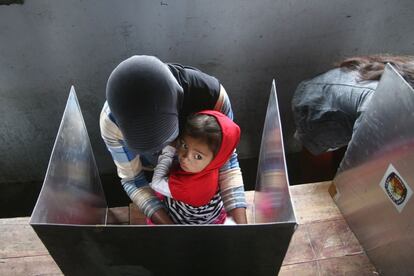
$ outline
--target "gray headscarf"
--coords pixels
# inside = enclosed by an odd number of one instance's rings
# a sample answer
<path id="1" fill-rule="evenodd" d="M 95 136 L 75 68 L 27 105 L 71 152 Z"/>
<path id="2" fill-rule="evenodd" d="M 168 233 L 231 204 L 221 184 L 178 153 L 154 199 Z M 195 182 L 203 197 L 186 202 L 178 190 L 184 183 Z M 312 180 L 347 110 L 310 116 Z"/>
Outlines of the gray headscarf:
<path id="1" fill-rule="evenodd" d="M 162 147 L 176 138 L 178 134 L 178 112 L 181 95 L 183 90 L 167 66 L 157 58 L 152 56 L 132 56 L 119 64 L 113 71 L 108 80 L 106 90 L 106 96 L 109 107 L 113 116 L 125 139 L 127 146 L 137 154 L 152 153 L 162 149 Z"/>

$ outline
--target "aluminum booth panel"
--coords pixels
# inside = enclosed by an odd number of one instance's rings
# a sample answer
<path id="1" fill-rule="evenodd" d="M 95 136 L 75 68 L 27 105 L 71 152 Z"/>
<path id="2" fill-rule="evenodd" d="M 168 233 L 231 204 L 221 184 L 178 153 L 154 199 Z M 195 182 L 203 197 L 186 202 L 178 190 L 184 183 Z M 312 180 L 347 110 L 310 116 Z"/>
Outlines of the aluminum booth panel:
<path id="1" fill-rule="evenodd" d="M 378 271 L 383 275 L 410 275 L 414 270 L 414 210 L 414 201 L 412 195 L 414 187 L 414 90 L 398 73 L 391 65 L 387 65 L 384 73 L 373 96 L 358 128 L 352 138 L 334 181 L 337 191 L 335 198 L 337 204 L 348 223 Z"/>
<path id="2" fill-rule="evenodd" d="M 258 163 L 257 180 L 255 190 L 255 219 L 256 223 L 270 223 L 277 222 L 296 221 L 289 191 L 289 186 L 287 168 L 284 149 L 279 109 L 278 105 L 275 81 L 273 81 L 264 124 Z"/>
<path id="3" fill-rule="evenodd" d="M 105 200 L 95 163 L 87 160 L 93 160 L 93 155 L 74 90 L 72 90 L 62 120 L 43 187 L 31 219 L 31 225 L 65 275 L 277 275 L 296 226 L 296 222 L 290 200 L 288 187 L 279 187 L 288 184 L 286 170 L 278 170 L 278 178 L 261 176 L 256 185 L 263 196 L 255 198 L 255 205 L 260 207 L 256 213 L 260 217 L 267 218 L 254 223 L 245 225 L 162 225 L 158 226 L 136 225 L 106 225 L 103 218 Z M 285 164 L 267 164 L 271 162 L 284 162 L 284 154 L 280 139 L 268 138 L 280 134 L 280 127 L 266 127 L 262 138 L 271 141 L 260 151 L 269 150 L 274 146 L 279 154 L 277 158 L 269 158 L 261 151 L 259 170 L 267 172 L 262 166 L 273 168 L 285 168 Z M 273 115 L 265 117 L 267 125 L 280 125 L 275 86 L 273 82 L 268 111 Z M 73 121 L 78 121 L 80 133 L 72 131 L 65 131 Z M 73 149 L 87 147 L 80 156 L 71 153 Z M 48 212 L 60 205 L 56 216 L 49 216 Z M 59 196 L 59 202 L 52 201 L 56 192 Z M 67 143 L 68 139 L 76 140 L 77 145 Z M 82 215 L 72 216 L 74 208 Z M 79 165 L 83 167 L 77 170 L 67 169 Z M 279 199 L 289 206 L 280 206 Z M 266 199 L 266 205 L 260 202 Z M 281 211 L 272 209 L 281 207 Z M 90 214 L 90 210 L 99 210 Z M 273 181 L 281 181 L 277 185 Z"/>
<path id="4" fill-rule="evenodd" d="M 74 88 L 72 85 L 67 103 L 52 152 L 43 185 L 31 218 L 30 224 L 105 224 L 107 205 L 89 139 Z"/>

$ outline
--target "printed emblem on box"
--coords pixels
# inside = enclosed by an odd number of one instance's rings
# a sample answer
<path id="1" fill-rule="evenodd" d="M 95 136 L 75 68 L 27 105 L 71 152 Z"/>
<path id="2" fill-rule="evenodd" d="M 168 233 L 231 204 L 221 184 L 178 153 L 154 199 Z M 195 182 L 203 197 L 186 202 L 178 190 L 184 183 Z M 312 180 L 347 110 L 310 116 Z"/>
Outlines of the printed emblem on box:
<path id="1" fill-rule="evenodd" d="M 380 185 L 383 190 L 396 208 L 397 208 L 398 212 L 401 212 L 409 200 L 412 194 L 412 190 L 397 171 L 392 164 L 390 164 L 380 183 Z"/>

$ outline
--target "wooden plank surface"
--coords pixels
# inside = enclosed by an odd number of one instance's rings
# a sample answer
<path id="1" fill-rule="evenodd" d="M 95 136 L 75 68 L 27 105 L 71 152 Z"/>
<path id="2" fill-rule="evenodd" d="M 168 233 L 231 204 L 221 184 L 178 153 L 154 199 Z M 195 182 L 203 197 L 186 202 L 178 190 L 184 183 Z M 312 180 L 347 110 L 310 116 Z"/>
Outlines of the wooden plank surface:
<path id="1" fill-rule="evenodd" d="M 286 265 L 284 265 L 279 273 L 279 276 L 340 276 L 372 276 L 379 275 L 374 269 L 367 256 L 365 255 L 357 255 L 355 256 L 347 256 L 331 258 L 320 260 L 308 262 Z"/>
<path id="2" fill-rule="evenodd" d="M 61 271 L 43 244 L 29 224 L 29 217 L 22 218 L 0 219 L 0 275 L 63 275 Z"/>
<path id="3" fill-rule="evenodd" d="M 323 221 L 335 219 L 343 219 L 342 215 L 328 192 L 329 186 L 331 185 L 331 181 L 325 181 L 327 182 L 322 182 L 292 186 L 290 187 L 290 191 L 298 224 L 313 223 L 320 221 Z"/>
<path id="4" fill-rule="evenodd" d="M 329 194 L 328 189 L 331 182 L 316 183 L 299 185 L 290 187 L 291 195 L 297 220 L 299 225 L 293 237 L 279 274 L 283 276 L 298 275 L 376 275 L 375 270 L 352 232 L 349 228 Z M 29 224 L 29 218 L 13 218 L 11 219 L 0 219 L 0 275 L 62 275 L 60 270 Z M 112 208 L 108 212 L 108 224 L 128 224 L 128 220 L 132 224 L 145 224 L 145 217 L 134 206 L 126 207 Z M 247 214 L 249 223 L 253 221 L 253 211 L 254 191 L 246 192 L 248 204 Z"/>
<path id="5" fill-rule="evenodd" d="M 63 275 L 63 274 L 52 258 L 48 255 L 43 255 L 39 256 L 31 256 L 15 258 L 0 258 L 0 275 L 9 276 L 20 275 L 34 275 L 38 276 L 43 275 L 52 276 L 59 275 Z"/>
<path id="6" fill-rule="evenodd" d="M 31 256 L 46 255 L 49 253 L 43 244 L 34 232 L 32 228 L 29 224 L 29 218 L 13 218 L 11 219 L 0 219 L 0 259 L 9 258 L 14 258 Z"/>
<path id="7" fill-rule="evenodd" d="M 328 182 L 324 182 L 291 186 L 290 190 L 296 217 L 299 225 L 293 236 L 279 274 L 281 276 L 312 275 L 374 275 L 378 274 L 353 233 L 350 229 L 328 191 L 332 182 Z"/>
<path id="8" fill-rule="evenodd" d="M 130 220 L 130 209 L 127 207 L 117 207 L 113 208 L 109 208 L 108 210 L 107 219 L 107 224 L 124 225 L 128 225 Z"/>

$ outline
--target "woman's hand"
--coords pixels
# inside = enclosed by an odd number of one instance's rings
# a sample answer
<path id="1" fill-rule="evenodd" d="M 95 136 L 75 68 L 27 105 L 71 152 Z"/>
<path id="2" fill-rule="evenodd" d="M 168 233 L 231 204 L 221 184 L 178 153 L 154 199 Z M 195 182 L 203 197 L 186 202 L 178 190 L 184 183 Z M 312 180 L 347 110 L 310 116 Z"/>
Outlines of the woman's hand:
<path id="1" fill-rule="evenodd" d="M 151 221 L 155 224 L 174 224 L 174 223 L 168 215 L 163 208 L 162 208 L 158 210 L 150 217 Z"/>
<path id="2" fill-rule="evenodd" d="M 246 208 L 235 208 L 229 211 L 228 212 L 229 216 L 231 216 L 234 221 L 238 224 L 247 224 Z"/>

